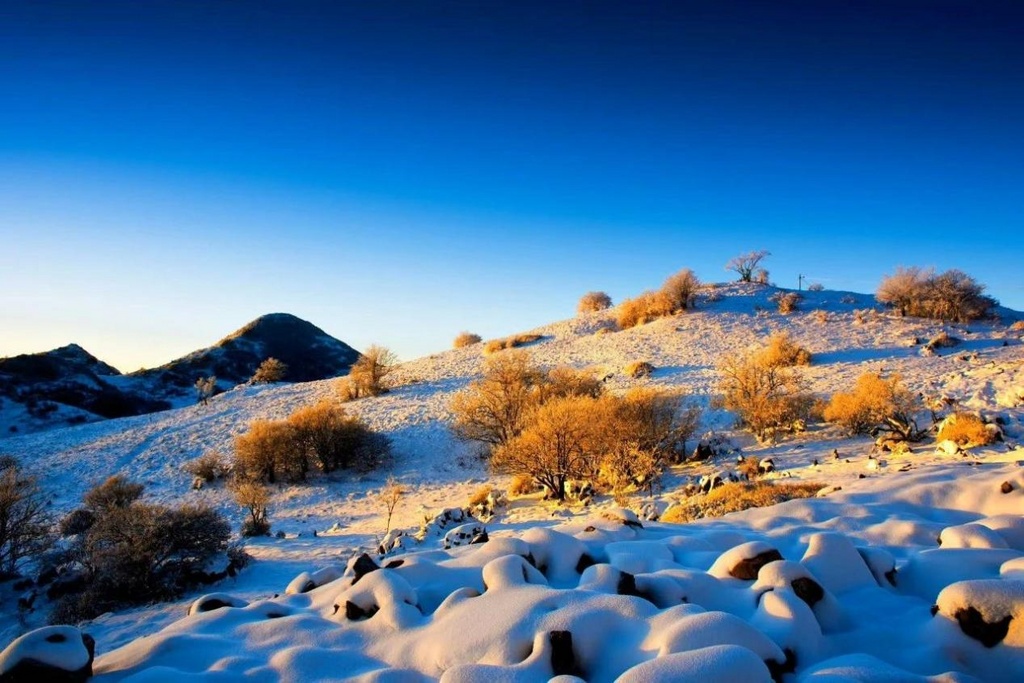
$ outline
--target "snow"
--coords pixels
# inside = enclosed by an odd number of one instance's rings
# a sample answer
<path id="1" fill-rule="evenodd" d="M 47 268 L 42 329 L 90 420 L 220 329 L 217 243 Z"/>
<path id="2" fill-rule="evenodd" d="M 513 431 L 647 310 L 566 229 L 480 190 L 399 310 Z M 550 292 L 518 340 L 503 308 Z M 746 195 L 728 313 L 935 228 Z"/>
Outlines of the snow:
<path id="1" fill-rule="evenodd" d="M 393 438 L 395 457 L 385 470 L 366 474 L 342 472 L 274 490 L 269 521 L 286 537 L 248 539 L 245 548 L 256 560 L 236 577 L 171 603 L 111 612 L 82 625 L 97 640 L 96 681 L 198 680 L 537 681 L 771 680 L 766 660 L 796 667 L 784 680 L 996 680 L 1022 671 L 1021 616 L 1012 617 L 1006 639 L 989 648 L 963 632 L 954 614 L 971 605 L 987 618 L 1021 614 L 1024 543 L 1024 403 L 1010 397 L 1024 395 L 1024 345 L 1001 325 L 972 325 L 970 329 L 878 313 L 856 317 L 855 310 L 873 307 L 870 296 L 808 291 L 798 313 L 780 317 L 769 300 L 772 289 L 728 284 L 693 312 L 613 334 L 596 334 L 608 314 L 589 314 L 534 330 L 544 338 L 528 348 L 538 364 L 596 368 L 614 393 L 642 385 L 684 390 L 706 410 L 702 426 L 749 456 L 774 465 L 762 481 L 820 483 L 821 495 L 679 526 L 639 518 L 636 509 L 665 509 L 703 476 L 734 469 L 738 452 L 672 468 L 654 494 L 634 497 L 626 508 L 600 495 L 589 504 L 559 506 L 536 495 L 513 498 L 485 522 L 465 515 L 461 508 L 485 482 L 506 489 L 510 479 L 489 475 L 474 446 L 458 442 L 448 429 L 450 397 L 482 372 L 480 348 L 457 349 L 403 364 L 396 373 L 399 385 L 388 394 L 346 404 L 346 409 Z M 818 425 L 773 445 L 761 445 L 734 428 L 734 416 L 713 406 L 717 359 L 777 330 L 786 330 L 815 356 L 804 377 L 819 396 L 850 387 L 862 371 L 899 372 L 912 389 L 1000 421 L 1006 441 L 960 454 L 937 453 L 929 440 L 905 453 L 874 454 L 872 440 Z M 212 449 L 230 454 L 232 441 L 255 418 L 282 418 L 296 408 L 335 394 L 333 381 L 237 388 L 215 397 L 207 405 L 2 439 L 0 449 L 29 464 L 47 485 L 55 514 L 74 509 L 89 486 L 116 472 L 144 482 L 148 501 L 210 503 L 237 522 L 243 517 L 221 484 L 195 491 L 180 465 Z M 395 513 L 386 557 L 374 555 L 385 536 L 384 514 L 372 495 L 390 474 L 408 488 Z M 923 358 L 905 339 L 930 339 L 943 330 L 965 342 Z M 1 621 L 0 646 L 42 622 L 40 612 Z M 659 368 L 650 379 L 627 378 L 618 369 L 641 357 Z M 764 561 L 746 581 L 731 576 L 736 564 L 759 557 Z M 556 664 L 559 638 L 571 633 L 573 662 Z M 489 541 L 468 546 L 451 542 L 459 534 L 472 537 L 485 526 Z M 356 557 L 372 554 L 379 568 L 356 577 Z M 0 608 L 13 616 L 15 596 L 0 584 Z M 828 311 L 828 323 L 817 322 L 815 309 Z"/>
<path id="2" fill-rule="evenodd" d="M 48 626 L 28 633 L 14 640 L 0 655 L 0 675 L 7 673 L 22 661 L 31 660 L 52 666 L 65 671 L 76 671 L 86 666 L 91 658 L 78 629 L 68 626 Z"/>

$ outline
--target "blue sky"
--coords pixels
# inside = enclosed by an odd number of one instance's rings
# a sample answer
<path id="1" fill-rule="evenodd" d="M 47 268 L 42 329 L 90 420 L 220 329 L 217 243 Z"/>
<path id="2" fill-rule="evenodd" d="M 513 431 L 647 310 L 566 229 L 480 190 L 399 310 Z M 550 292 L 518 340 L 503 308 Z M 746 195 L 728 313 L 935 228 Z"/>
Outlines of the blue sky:
<path id="1" fill-rule="evenodd" d="M 873 291 L 880 277 L 898 265 L 959 267 L 977 276 L 1003 304 L 1024 309 L 1020 268 L 1024 235 L 1024 7 L 1019 3 L 940 0 L 729 2 L 127 2 L 0 3 L 0 315 L 0 355 L 37 351 L 75 341 L 124 371 L 154 365 L 213 342 L 260 313 L 293 312 L 358 348 L 382 342 L 407 359 L 443 350 L 463 328 L 491 338 L 570 316 L 583 291 L 605 289 L 617 300 L 658 284 L 670 272 L 690 266 L 705 280 L 727 280 L 722 264 L 741 250 L 770 249 L 772 280 L 793 287 L 800 272 L 832 288 Z"/>

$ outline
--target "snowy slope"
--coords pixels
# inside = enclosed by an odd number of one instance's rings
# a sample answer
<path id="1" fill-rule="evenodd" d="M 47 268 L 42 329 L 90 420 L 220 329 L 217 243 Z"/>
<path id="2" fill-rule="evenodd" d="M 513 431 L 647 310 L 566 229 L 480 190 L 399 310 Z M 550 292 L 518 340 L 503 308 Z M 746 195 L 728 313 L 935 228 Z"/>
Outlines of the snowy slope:
<path id="1" fill-rule="evenodd" d="M 455 441 L 447 428 L 449 398 L 480 373 L 484 357 L 479 346 L 454 350 L 402 364 L 393 392 L 345 406 L 394 440 L 395 458 L 387 471 L 358 476 L 346 472 L 275 492 L 270 521 L 286 538 L 250 542 L 249 551 L 260 561 L 221 589 L 256 603 L 179 620 L 187 602 L 107 615 L 85 626 L 98 642 L 98 669 L 113 679 L 165 665 L 196 673 L 215 666 L 229 678 L 249 671 L 259 679 L 323 680 L 342 677 L 330 664 L 339 649 L 353 664 L 345 676 L 390 669 L 397 680 L 548 680 L 546 631 L 567 629 L 582 639 L 591 618 L 622 634 L 621 648 L 578 641 L 587 681 L 611 679 L 661 653 L 664 666 L 683 666 L 676 623 L 697 610 L 616 594 L 615 566 L 711 612 L 727 611 L 782 650 L 811 638 L 815 644 L 797 655 L 797 674 L 810 677 L 813 664 L 848 653 L 863 653 L 920 676 L 958 671 L 995 681 L 1000 671 L 1021 671 L 1021 645 L 972 649 L 975 642 L 934 620 L 929 610 L 940 589 L 956 580 L 998 577 L 1002 564 L 1024 555 L 1012 523 L 1005 548 L 973 548 L 988 556 L 945 558 L 934 540 L 946 529 L 999 514 L 1024 514 L 1024 348 L 1019 333 L 1000 325 L 947 326 L 875 312 L 872 297 L 841 292 L 805 292 L 799 312 L 783 317 L 769 300 L 774 290 L 752 285 L 725 285 L 705 296 L 696 311 L 620 332 L 598 334 L 609 314 L 593 313 L 533 330 L 542 336 L 529 353 L 542 366 L 569 365 L 596 369 L 614 392 L 642 383 L 684 389 L 707 408 L 717 383 L 716 361 L 783 328 L 815 355 L 804 375 L 821 396 L 849 387 L 864 370 L 899 372 L 911 388 L 1002 420 L 1008 442 L 957 457 L 922 448 L 869 464 L 870 439 L 845 439 L 832 428 L 818 427 L 773 447 L 759 446 L 738 432 L 733 437 L 749 455 L 772 456 L 778 469 L 770 478 L 802 479 L 842 488 L 830 495 L 682 527 L 646 522 L 642 530 L 599 518 L 613 503 L 601 500 L 591 508 L 559 508 L 535 499 L 520 499 L 486 525 L 491 536 L 510 539 L 467 549 L 406 555 L 407 567 L 382 572 L 366 588 L 381 611 L 375 618 L 352 623 L 331 613 L 335 598 L 350 588 L 351 576 L 300 596 L 266 602 L 299 572 L 342 563 L 375 545 L 384 528 L 379 507 L 368 493 L 392 473 L 410 488 L 392 526 L 412 529 L 444 507 L 459 507 L 489 477 L 473 446 Z M 54 493 L 54 511 L 70 511 L 93 483 L 119 471 L 147 484 L 147 496 L 158 501 L 206 500 L 239 520 L 238 513 L 218 486 L 192 492 L 184 462 L 213 449 L 229 454 L 233 437 L 245 431 L 250 420 L 285 416 L 298 407 L 335 394 L 334 380 L 270 387 L 238 387 L 212 399 L 210 404 L 0 440 L 0 450 L 32 465 Z M 839 531 L 852 543 L 885 553 L 908 579 L 895 587 L 863 580 L 858 589 L 835 577 L 831 550 L 786 571 L 807 571 L 830 591 L 829 614 L 811 612 L 784 596 L 763 601 L 764 589 L 707 574 L 720 554 L 750 539 L 769 543 L 795 564 L 812 544 L 812 534 Z M 593 576 L 550 570 L 539 578 L 507 557 L 585 551 L 608 570 L 592 568 Z M 652 502 L 662 508 L 681 497 L 680 485 L 730 462 L 676 466 Z M 481 592 L 488 571 L 507 586 L 481 598 L 452 599 L 447 613 L 438 604 L 460 586 Z M 922 356 L 920 343 L 944 330 L 965 341 L 958 347 Z M 647 379 L 630 379 L 620 369 L 631 360 L 646 360 L 658 369 Z M 704 429 L 730 430 L 732 416 L 708 408 Z M 701 659 L 712 671 L 736 652 L 704 652 Z M 294 616 L 265 623 L 267 610 L 286 610 Z M 0 638 L 1 644 L 28 626 L 11 625 Z M 383 606 L 401 594 L 420 606 L 414 613 L 404 601 Z M 167 625 L 169 631 L 129 645 L 136 638 Z M 880 627 L 878 613 L 903 615 Z M 492 664 L 504 668 L 454 668 L 456 664 Z M 1002 481 L 1016 482 L 1013 494 L 999 492 Z M 514 586 L 525 570 L 530 587 Z M 413 548 L 437 549 L 438 538 Z M 880 663 L 868 661 L 868 669 L 882 671 Z"/>

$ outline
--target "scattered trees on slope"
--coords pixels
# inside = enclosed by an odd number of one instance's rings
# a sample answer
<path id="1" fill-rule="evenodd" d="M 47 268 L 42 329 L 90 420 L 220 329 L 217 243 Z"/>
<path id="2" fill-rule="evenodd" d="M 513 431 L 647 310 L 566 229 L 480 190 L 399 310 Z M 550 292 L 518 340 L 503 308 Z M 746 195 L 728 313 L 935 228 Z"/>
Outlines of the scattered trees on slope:
<path id="1" fill-rule="evenodd" d="M 24 563 L 38 557 L 52 546 L 51 524 L 46 498 L 35 479 L 27 475 L 13 458 L 3 458 L 0 462 L 0 579 L 17 576 Z"/>
<path id="2" fill-rule="evenodd" d="M 347 377 L 343 378 L 340 387 L 340 392 L 343 400 L 350 400 L 370 396 L 377 396 L 388 391 L 387 378 L 393 371 L 397 363 L 397 355 L 388 348 L 375 344 L 366 349 L 356 362 L 352 366 Z"/>
<path id="3" fill-rule="evenodd" d="M 249 382 L 253 384 L 266 383 L 273 383 L 282 381 L 287 373 L 287 365 L 276 358 L 271 357 L 264 360 L 257 369 Z"/>
<path id="4" fill-rule="evenodd" d="M 781 365 L 763 350 L 755 350 L 725 357 L 718 366 L 721 377 L 719 388 L 723 395 L 722 406 L 736 413 L 742 423 L 761 441 L 774 440 L 780 432 L 797 430 L 809 417 L 814 399 L 806 390 L 805 383 L 794 368 Z"/>
<path id="5" fill-rule="evenodd" d="M 908 315 L 954 322 L 968 322 L 990 316 L 997 303 L 994 298 L 984 295 L 985 286 L 960 270 L 953 269 L 937 274 L 932 270 L 925 270 L 915 267 L 904 268 L 900 266 L 894 273 L 883 278 L 876 292 L 876 300 L 894 309 L 901 315 Z"/>

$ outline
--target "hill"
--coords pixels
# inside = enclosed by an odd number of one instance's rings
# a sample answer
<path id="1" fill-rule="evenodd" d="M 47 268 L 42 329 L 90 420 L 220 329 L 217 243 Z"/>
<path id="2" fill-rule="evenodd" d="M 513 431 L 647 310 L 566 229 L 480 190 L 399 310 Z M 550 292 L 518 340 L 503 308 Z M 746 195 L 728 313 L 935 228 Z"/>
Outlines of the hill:
<path id="1" fill-rule="evenodd" d="M 209 347 L 194 352 L 157 368 L 142 370 L 125 375 L 74 344 L 47 352 L 0 359 L 0 436 L 37 431 L 105 419 L 147 414 L 195 402 L 194 385 L 199 377 L 217 376 L 217 390 L 225 391 L 249 380 L 262 361 L 273 356 L 288 365 L 285 382 L 305 382 L 343 375 L 360 355 L 356 350 L 310 323 L 289 314 L 273 313 L 256 319 Z"/>
<path id="2" fill-rule="evenodd" d="M 344 375 L 359 356 L 359 352 L 307 321 L 286 313 L 272 313 L 257 318 L 210 347 L 196 351 L 157 368 L 137 371 L 129 376 L 148 382 L 151 387 L 169 387 L 181 393 L 190 393 L 197 377 L 216 376 L 220 387 L 227 388 L 248 381 L 262 361 L 271 356 L 287 364 L 286 382 L 306 382 Z"/>
<path id="3" fill-rule="evenodd" d="M 340 472 L 272 490 L 271 525 L 285 536 L 246 541 L 257 564 L 214 589 L 230 594 L 227 607 L 182 618 L 198 591 L 177 602 L 107 614 L 83 626 L 97 640 L 99 681 L 227 670 L 231 676 L 259 670 L 269 678 L 337 679 L 337 657 L 352 663 L 345 674 L 371 680 L 544 680 L 573 670 L 589 681 L 611 681 L 632 668 L 630 680 L 686 680 L 684 672 L 711 680 L 770 680 L 766 660 L 777 680 L 900 680 L 997 680 L 1022 676 L 1021 644 L 1024 481 L 1024 349 L 1021 330 L 998 323 L 954 325 L 888 314 L 866 294 L 806 291 L 796 313 L 780 314 L 772 302 L 775 288 L 734 284 L 703 290 L 695 310 L 624 330 L 609 331 L 612 311 L 587 314 L 528 331 L 538 339 L 525 347 L 537 366 L 591 368 L 614 394 L 649 385 L 682 392 L 703 409 L 702 428 L 728 439 L 747 457 L 772 459 L 775 469 L 762 478 L 771 487 L 799 481 L 820 491 L 816 497 L 679 525 L 655 519 L 670 506 L 703 501 L 691 488 L 702 476 L 736 471 L 736 453 L 671 466 L 656 489 L 621 501 L 600 494 L 587 504 L 558 505 L 535 494 L 514 497 L 492 517 L 463 520 L 486 528 L 490 540 L 481 545 L 449 547 L 439 512 L 462 506 L 485 483 L 507 492 L 511 478 L 491 475 L 475 446 L 454 439 L 448 405 L 453 395 L 482 375 L 483 344 L 447 351 L 399 365 L 391 392 L 345 404 L 345 409 L 393 439 L 394 461 L 377 473 Z M 116 472 L 146 484 L 151 501 L 209 503 L 237 522 L 242 516 L 220 484 L 194 491 L 182 465 L 207 451 L 231 452 L 233 439 L 255 419 L 280 417 L 319 400 L 338 400 L 334 381 L 236 387 L 201 405 L 6 439 L 2 450 L 27 463 L 51 486 L 54 511 L 72 510 L 90 485 Z M 718 361 L 782 330 L 813 353 L 812 365 L 800 369 L 809 389 L 820 399 L 850 387 L 862 372 L 899 373 L 911 389 L 944 406 L 980 413 L 1001 427 L 1003 441 L 961 454 L 938 449 L 933 436 L 905 452 L 878 453 L 871 437 L 849 437 L 834 427 L 817 423 L 772 445 L 755 442 L 718 403 Z M 408 488 L 391 525 L 406 534 L 403 547 L 381 558 L 374 554 L 385 527 L 376 493 L 390 475 Z M 1009 630 L 987 648 L 957 618 L 976 605 L 982 621 L 1012 617 Z M 738 578 L 729 571 L 771 549 L 786 561 L 769 563 L 753 578 Z M 392 567 L 355 580 L 353 559 L 365 551 Z M 635 379 L 623 368 L 638 359 L 654 365 L 653 375 Z M 960 343 L 924 352 L 925 342 L 944 332 Z M 25 628 L 11 619 L 0 645 Z M 570 632 L 572 660 L 555 642 Z"/>

